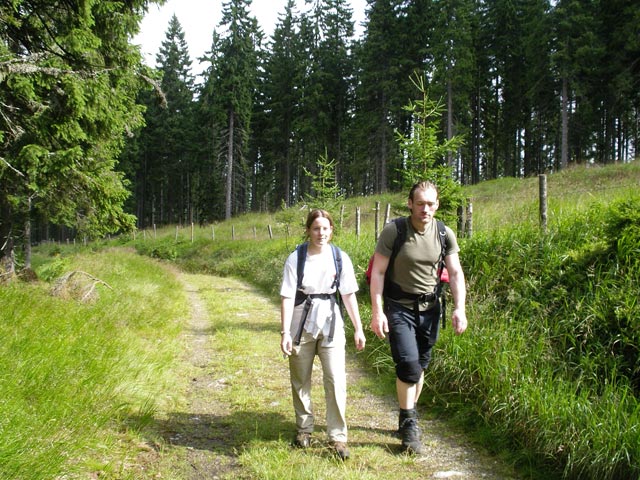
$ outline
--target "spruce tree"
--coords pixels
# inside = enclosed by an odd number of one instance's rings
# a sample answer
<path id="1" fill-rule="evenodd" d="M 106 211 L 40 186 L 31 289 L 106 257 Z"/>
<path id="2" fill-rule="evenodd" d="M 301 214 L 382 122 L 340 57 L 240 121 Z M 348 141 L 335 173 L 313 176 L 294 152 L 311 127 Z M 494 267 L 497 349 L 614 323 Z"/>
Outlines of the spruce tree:
<path id="1" fill-rule="evenodd" d="M 141 135 L 143 148 L 140 153 L 145 158 L 144 181 L 147 200 L 146 211 L 151 213 L 151 222 L 156 223 L 188 223 L 194 220 L 191 186 L 194 167 L 193 136 L 193 109 L 194 79 L 191 73 L 191 63 L 184 33 L 177 17 L 173 15 L 169 22 L 165 36 L 156 58 L 158 74 L 161 78 L 160 87 L 164 96 L 164 103 L 160 103 L 156 97 L 150 97 L 145 116 L 146 126 Z"/>
<path id="2" fill-rule="evenodd" d="M 304 73 L 304 47 L 301 42 L 299 32 L 299 18 L 294 10 L 295 0 L 289 0 L 275 28 L 268 45 L 260 87 L 262 99 L 255 117 L 260 126 L 255 129 L 254 137 L 260 142 L 259 185 L 260 198 L 270 197 L 266 204 L 272 207 L 278 207 L 283 203 L 289 207 L 293 202 L 295 194 L 293 178 L 296 171 L 298 161 L 295 148 L 295 126 L 299 123 L 302 94 L 301 86 L 303 82 Z"/>
<path id="3" fill-rule="evenodd" d="M 307 50 L 307 59 L 304 68 L 306 73 L 302 86 L 301 119 L 296 126 L 300 149 L 301 166 L 310 171 L 315 171 L 318 159 L 327 151 L 330 158 L 334 158 L 339 162 L 335 172 L 340 175 L 340 165 L 344 159 L 343 152 L 345 136 L 349 125 L 353 99 L 353 60 L 351 54 L 351 44 L 354 30 L 352 18 L 352 11 L 345 0 L 309 0 L 305 2 L 312 7 L 310 12 L 301 22 L 301 37 Z M 311 187 L 308 177 L 300 177 L 300 194 L 307 194 Z"/>
<path id="4" fill-rule="evenodd" d="M 362 163 L 367 161 L 371 167 L 364 176 L 368 181 L 364 191 L 384 192 L 388 186 L 388 165 L 397 154 L 397 150 L 393 140 L 394 136 L 394 119 L 399 111 L 394 103 L 396 93 L 399 88 L 397 75 L 399 70 L 401 43 L 397 33 L 401 27 L 396 16 L 397 0 L 379 0 L 371 3 L 367 13 L 367 19 L 365 35 L 357 50 L 358 80 L 356 90 L 356 120 L 357 138 L 360 152 L 357 158 Z"/>
<path id="5" fill-rule="evenodd" d="M 116 158 L 123 145 L 124 134 L 135 130 L 142 122 L 142 110 L 134 101 L 142 84 L 141 59 L 138 49 L 129 43 L 149 2 L 140 0 L 126 2 L 81 0 L 74 2 L 52 2 L 44 0 L 16 0 L 0 5 L 0 100 L 2 107 L 0 118 L 0 244 L 9 246 L 12 238 L 23 239 L 26 253 L 25 266 L 29 266 L 31 223 L 35 220 L 37 226 L 51 223 L 73 227 L 82 236 L 93 237 L 134 227 L 134 217 L 123 212 L 123 204 L 128 195 L 122 173 L 116 172 Z"/>
<path id="6" fill-rule="evenodd" d="M 220 33 L 214 33 L 215 45 L 210 58 L 211 66 L 206 77 L 207 86 L 212 104 L 205 106 L 213 111 L 216 123 L 212 128 L 212 144 L 217 145 L 224 144 L 224 177 L 225 205 L 224 218 L 229 219 L 234 213 L 245 212 L 249 208 L 251 169 L 247 162 L 247 158 L 253 108 L 257 83 L 258 51 L 263 37 L 255 19 L 249 15 L 250 0 L 230 0 L 223 3 L 222 18 L 219 27 Z"/>

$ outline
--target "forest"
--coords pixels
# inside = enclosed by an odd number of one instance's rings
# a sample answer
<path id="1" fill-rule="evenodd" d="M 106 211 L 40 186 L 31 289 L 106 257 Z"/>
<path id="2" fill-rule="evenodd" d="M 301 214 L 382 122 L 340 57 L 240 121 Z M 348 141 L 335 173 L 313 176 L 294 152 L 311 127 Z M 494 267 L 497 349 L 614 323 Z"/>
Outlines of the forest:
<path id="1" fill-rule="evenodd" d="M 16 243 L 23 242 L 27 259 L 31 242 L 52 237 L 92 238 L 151 225 L 209 223 L 252 211 L 272 211 L 313 197 L 325 170 L 332 172 L 327 182 L 336 196 L 349 197 L 404 189 L 407 169 L 423 162 L 425 172 L 443 166 L 460 186 L 503 177 L 523 177 L 559 171 L 573 164 L 630 162 L 637 155 L 640 97 L 640 4 L 631 0 L 368 0 L 362 35 L 356 39 L 352 14 L 347 0 L 306 0 L 304 12 L 289 0 L 269 39 L 249 12 L 250 0 L 223 0 L 221 21 L 211 34 L 211 48 L 202 60 L 207 68 L 201 78 L 193 74 L 191 57 L 178 18 L 171 18 L 154 67 L 145 66 L 132 39 L 153 0 L 102 1 L 94 0 L 16 0 L 0 5 L 0 256 L 12 256 Z M 426 149 L 434 158 L 413 158 L 405 139 L 449 145 L 448 149 Z M 425 107 L 428 115 L 418 115 L 416 105 Z"/>

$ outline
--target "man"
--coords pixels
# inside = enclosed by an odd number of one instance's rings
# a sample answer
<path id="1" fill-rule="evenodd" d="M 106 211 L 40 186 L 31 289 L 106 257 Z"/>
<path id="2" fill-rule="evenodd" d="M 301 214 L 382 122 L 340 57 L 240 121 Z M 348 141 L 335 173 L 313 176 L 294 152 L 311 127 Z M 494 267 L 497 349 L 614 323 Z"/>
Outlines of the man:
<path id="1" fill-rule="evenodd" d="M 416 406 L 422 390 L 425 370 L 430 362 L 432 348 L 437 336 L 440 313 L 440 304 L 434 294 L 438 281 L 438 265 L 441 253 L 441 247 L 437 224 L 433 217 L 439 206 L 437 186 L 429 182 L 419 182 L 413 186 L 409 193 L 408 204 L 410 215 L 407 219 L 406 240 L 399 249 L 392 266 L 390 259 L 397 232 L 396 223 L 390 222 L 382 231 L 377 243 L 371 275 L 370 289 L 372 306 L 371 328 L 378 337 L 383 339 L 389 334 L 390 347 L 396 370 L 396 386 L 399 405 L 399 430 L 404 451 L 419 454 L 422 448 L 417 421 Z M 452 325 L 456 334 L 462 334 L 467 328 L 465 308 L 466 291 L 465 280 L 458 254 L 459 249 L 455 235 L 447 226 L 445 262 L 449 275 L 450 287 L 454 302 Z M 385 286 L 385 275 L 390 268 L 390 278 Z"/>

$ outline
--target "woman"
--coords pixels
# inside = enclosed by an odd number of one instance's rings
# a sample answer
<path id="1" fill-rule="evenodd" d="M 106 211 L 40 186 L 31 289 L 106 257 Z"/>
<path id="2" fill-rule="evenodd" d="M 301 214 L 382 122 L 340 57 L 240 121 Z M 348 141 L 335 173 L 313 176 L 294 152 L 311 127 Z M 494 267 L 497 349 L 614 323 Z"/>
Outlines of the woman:
<path id="1" fill-rule="evenodd" d="M 350 456 L 347 447 L 345 343 L 344 322 L 335 296 L 338 290 L 354 327 L 354 339 L 357 350 L 364 350 L 365 339 L 355 293 L 358 289 L 352 262 L 346 254 L 330 244 L 334 226 L 330 213 L 320 209 L 314 209 L 309 213 L 306 223 L 306 233 L 309 240 L 302 248 L 298 247 L 286 260 L 281 290 L 281 350 L 289 359 L 290 375 L 297 430 L 295 445 L 302 448 L 309 448 L 314 425 L 311 397 L 311 376 L 315 355 L 319 356 L 322 365 L 326 407 L 327 436 L 338 457 L 344 460 Z M 303 265 L 302 274 L 298 279 L 298 267 Z M 298 263 L 298 254 L 304 263 Z"/>

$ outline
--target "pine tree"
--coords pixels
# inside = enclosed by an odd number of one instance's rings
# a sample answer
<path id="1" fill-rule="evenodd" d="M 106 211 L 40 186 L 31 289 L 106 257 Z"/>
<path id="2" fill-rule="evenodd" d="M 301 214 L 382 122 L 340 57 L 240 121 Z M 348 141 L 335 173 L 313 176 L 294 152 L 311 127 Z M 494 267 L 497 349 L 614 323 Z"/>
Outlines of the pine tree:
<path id="1" fill-rule="evenodd" d="M 222 33 L 214 33 L 214 48 L 209 59 L 211 66 L 206 77 L 208 96 L 212 102 L 208 107 L 213 113 L 212 118 L 217 122 L 212 127 L 212 134 L 217 137 L 211 141 L 214 147 L 222 144 L 221 139 L 224 138 L 225 154 L 224 176 L 225 203 L 224 218 L 229 219 L 233 213 L 243 212 L 248 210 L 251 187 L 250 167 L 247 163 L 248 144 L 250 136 L 252 115 L 257 83 L 258 50 L 262 40 L 262 35 L 258 28 L 256 19 L 249 15 L 250 0 L 229 0 L 223 4 L 222 18 L 219 27 Z M 221 152 L 213 152 L 214 156 Z"/>
<path id="2" fill-rule="evenodd" d="M 344 141 L 349 125 L 353 101 L 353 60 L 350 54 L 354 29 L 351 10 L 345 0 L 306 0 L 312 7 L 310 13 L 302 20 L 300 36 L 307 48 L 306 73 L 302 86 L 301 119 L 296 126 L 302 168 L 312 171 L 316 168 L 317 160 L 327 151 L 330 158 L 334 158 L 339 162 L 335 172 L 340 176 L 340 167 L 344 159 Z M 308 193 L 311 187 L 307 178 L 302 177 L 299 182 L 301 195 Z"/>
<path id="3" fill-rule="evenodd" d="M 271 197 L 271 201 L 265 203 L 272 207 L 277 207 L 283 203 L 288 206 L 292 204 L 295 193 L 292 180 L 297 167 L 297 158 L 295 154 L 295 140 L 294 129 L 299 120 L 304 72 L 304 47 L 300 41 L 299 28 L 299 21 L 294 10 L 295 0 L 289 0 L 268 44 L 270 48 L 266 55 L 264 69 L 260 85 L 262 100 L 259 111 L 255 113 L 259 127 L 255 129 L 255 135 L 260 143 L 260 198 Z"/>
<path id="4" fill-rule="evenodd" d="M 374 169 L 366 173 L 371 187 L 364 187 L 372 193 L 386 191 L 388 184 L 388 165 L 396 154 L 396 149 L 393 141 L 394 129 L 393 121 L 397 111 L 394 102 L 395 93 L 398 89 L 397 76 L 400 60 L 401 41 L 396 35 L 400 27 L 396 16 L 397 2 L 393 0 L 379 0 L 371 3 L 367 15 L 367 21 L 365 37 L 358 49 L 358 86 L 356 90 L 357 103 L 356 116 L 356 123 L 359 134 L 358 141 L 362 153 L 357 157 L 361 163 L 368 159 Z"/>
<path id="5" fill-rule="evenodd" d="M 402 181 L 398 174 L 401 170 L 402 159 L 394 140 L 395 130 L 408 136 L 412 127 L 412 118 L 402 108 L 414 93 L 410 78 L 417 72 L 424 72 L 429 58 L 429 41 L 432 31 L 430 7 L 432 2 L 425 0 L 406 2 L 399 0 L 378 0 L 370 3 L 367 15 L 366 33 L 358 52 L 358 69 L 356 122 L 361 133 L 358 142 L 362 150 L 361 159 L 372 163 L 373 169 L 369 174 L 370 181 L 366 191 L 381 192 L 391 187 L 398 188 Z"/>
<path id="6" fill-rule="evenodd" d="M 175 14 L 169 22 L 165 37 L 156 58 L 158 73 L 161 79 L 160 86 L 164 96 L 165 103 L 161 105 L 156 97 L 148 98 L 147 109 L 145 116 L 146 126 L 141 133 L 143 147 L 140 153 L 144 159 L 144 190 L 148 192 L 145 209 L 152 223 L 188 223 L 193 221 L 193 211 L 191 185 L 194 166 L 194 153 L 192 148 L 194 134 L 193 109 L 194 79 L 191 73 L 191 62 L 183 30 Z"/>
<path id="7" fill-rule="evenodd" d="M 220 37 L 216 30 L 212 34 L 212 44 L 210 49 L 201 60 L 209 65 L 203 74 L 205 81 L 199 88 L 196 112 L 196 124 L 198 147 L 197 155 L 199 168 L 197 181 L 198 185 L 197 203 L 201 219 L 210 221 L 224 219 L 225 211 L 225 163 L 224 159 L 225 151 L 225 143 L 226 113 L 218 98 L 220 80 L 218 76 L 220 69 L 219 65 L 223 60 L 221 56 Z"/>
<path id="8" fill-rule="evenodd" d="M 141 60 L 138 50 L 129 44 L 148 2 L 139 0 L 126 2 L 81 0 L 74 2 L 53 3 L 44 0 L 14 1 L 0 5 L 0 100 L 2 107 L 0 118 L 0 200 L 2 245 L 9 245 L 8 238 L 23 238 L 25 247 L 25 267 L 30 265 L 31 219 L 74 227 L 81 235 L 97 236 L 134 227 L 133 217 L 124 213 L 122 206 L 128 194 L 122 174 L 115 170 L 116 157 L 123 145 L 124 132 L 135 130 L 142 120 L 141 109 L 134 101 L 141 84 L 140 70 Z"/>
<path id="9" fill-rule="evenodd" d="M 471 105 L 474 75 L 477 67 L 473 45 L 475 40 L 473 29 L 473 2 L 469 0 L 452 0 L 445 2 L 438 2 L 433 5 L 432 15 L 434 19 L 431 54 L 434 61 L 428 70 L 432 77 L 430 91 L 432 95 L 446 99 L 446 123 L 444 127 L 447 139 L 462 135 L 467 138 L 471 132 L 470 128 L 472 116 Z M 472 150 L 466 149 L 458 152 L 449 151 L 446 162 L 456 173 L 456 177 L 464 183 L 473 168 L 474 159 Z M 456 153 L 462 157 L 456 160 Z"/>

